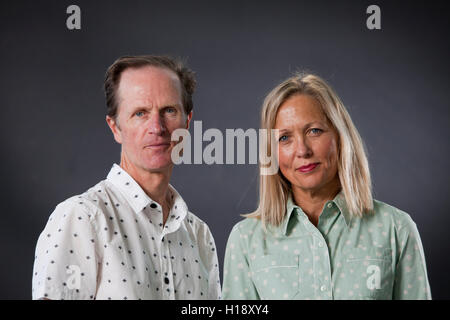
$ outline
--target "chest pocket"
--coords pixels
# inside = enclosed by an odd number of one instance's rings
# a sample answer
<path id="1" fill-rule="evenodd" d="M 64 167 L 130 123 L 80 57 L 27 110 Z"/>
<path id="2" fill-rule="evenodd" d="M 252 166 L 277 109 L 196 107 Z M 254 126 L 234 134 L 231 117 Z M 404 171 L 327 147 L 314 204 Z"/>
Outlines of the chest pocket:
<path id="1" fill-rule="evenodd" d="M 345 262 L 345 266 L 352 276 L 350 286 L 355 295 L 347 297 L 349 299 L 391 299 L 394 277 L 392 266 L 392 262 L 391 249 L 383 248 L 376 248 L 372 247 L 365 250 L 361 248 L 350 249 L 346 254 Z"/>
<path id="2" fill-rule="evenodd" d="M 258 257 L 251 261 L 251 268 L 253 271 L 252 277 L 259 294 L 262 299 L 291 299 L 295 296 L 299 289 L 298 285 L 299 273 L 299 255 L 281 254 L 277 254 L 275 255 L 266 255 Z"/>

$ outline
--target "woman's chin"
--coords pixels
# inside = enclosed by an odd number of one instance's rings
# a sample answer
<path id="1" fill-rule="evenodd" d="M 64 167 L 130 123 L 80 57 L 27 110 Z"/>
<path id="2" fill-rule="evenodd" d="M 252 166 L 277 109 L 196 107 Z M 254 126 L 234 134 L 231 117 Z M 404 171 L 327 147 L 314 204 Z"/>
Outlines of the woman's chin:
<path id="1" fill-rule="evenodd" d="M 306 192 L 310 192 L 317 191 L 323 188 L 324 184 L 321 180 L 316 177 L 309 177 L 306 179 L 302 179 L 301 182 L 298 178 L 295 182 L 296 183 L 291 183 L 293 187 L 295 186 L 296 188 Z"/>

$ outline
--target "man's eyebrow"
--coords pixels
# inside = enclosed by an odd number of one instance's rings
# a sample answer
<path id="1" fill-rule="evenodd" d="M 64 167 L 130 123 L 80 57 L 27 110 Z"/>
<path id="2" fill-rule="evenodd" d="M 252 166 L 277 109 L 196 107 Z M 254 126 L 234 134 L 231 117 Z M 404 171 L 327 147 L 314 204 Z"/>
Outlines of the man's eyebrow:
<path id="1" fill-rule="evenodd" d="M 149 110 L 153 109 L 153 106 L 149 106 L 143 105 L 141 106 L 137 105 L 139 106 L 135 106 L 130 110 L 133 112 L 135 112 L 139 110 Z M 169 104 L 165 104 L 162 106 L 158 108 L 162 109 L 172 107 L 177 107 L 182 108 L 182 105 L 178 103 L 172 103 L 174 104 L 167 103 Z"/>
<path id="2" fill-rule="evenodd" d="M 181 108 L 182 108 L 182 105 L 178 103 L 173 103 L 175 104 L 166 104 L 160 108 L 176 107 Z"/>
<path id="3" fill-rule="evenodd" d="M 147 110 L 153 108 L 149 106 L 135 106 L 130 110 L 134 111 L 139 110 Z"/>
<path id="4" fill-rule="evenodd" d="M 132 116 L 136 113 L 142 111 L 146 111 L 150 108 L 143 106 L 138 106 L 134 107 L 130 109 L 129 109 L 128 113 L 130 117 Z"/>

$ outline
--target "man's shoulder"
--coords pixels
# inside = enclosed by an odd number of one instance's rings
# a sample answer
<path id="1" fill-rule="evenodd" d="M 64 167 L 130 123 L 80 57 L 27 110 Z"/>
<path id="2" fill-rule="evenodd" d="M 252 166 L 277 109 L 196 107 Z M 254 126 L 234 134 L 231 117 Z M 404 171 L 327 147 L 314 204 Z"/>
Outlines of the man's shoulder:
<path id="1" fill-rule="evenodd" d="M 52 214 L 54 216 L 58 215 L 62 213 L 69 215 L 73 213 L 77 213 L 84 214 L 91 218 L 99 213 L 104 206 L 107 205 L 107 199 L 109 199 L 112 192 L 111 185 L 107 180 L 102 180 L 81 194 L 77 194 L 70 197 L 59 203 Z"/>
<path id="2" fill-rule="evenodd" d="M 208 229 L 209 231 L 209 228 L 206 222 L 193 213 L 189 211 L 188 211 L 185 218 L 185 222 L 193 226 L 194 228 L 199 229 Z"/>

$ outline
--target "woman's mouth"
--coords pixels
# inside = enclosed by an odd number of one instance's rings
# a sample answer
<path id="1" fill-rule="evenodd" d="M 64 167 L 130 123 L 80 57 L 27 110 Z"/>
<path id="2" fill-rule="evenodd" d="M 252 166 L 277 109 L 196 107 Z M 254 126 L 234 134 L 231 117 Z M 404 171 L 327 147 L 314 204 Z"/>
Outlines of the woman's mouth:
<path id="1" fill-rule="evenodd" d="M 296 169 L 297 170 L 303 173 L 307 173 L 312 171 L 321 163 L 314 163 L 310 164 L 307 165 L 303 166 L 302 166 Z"/>

